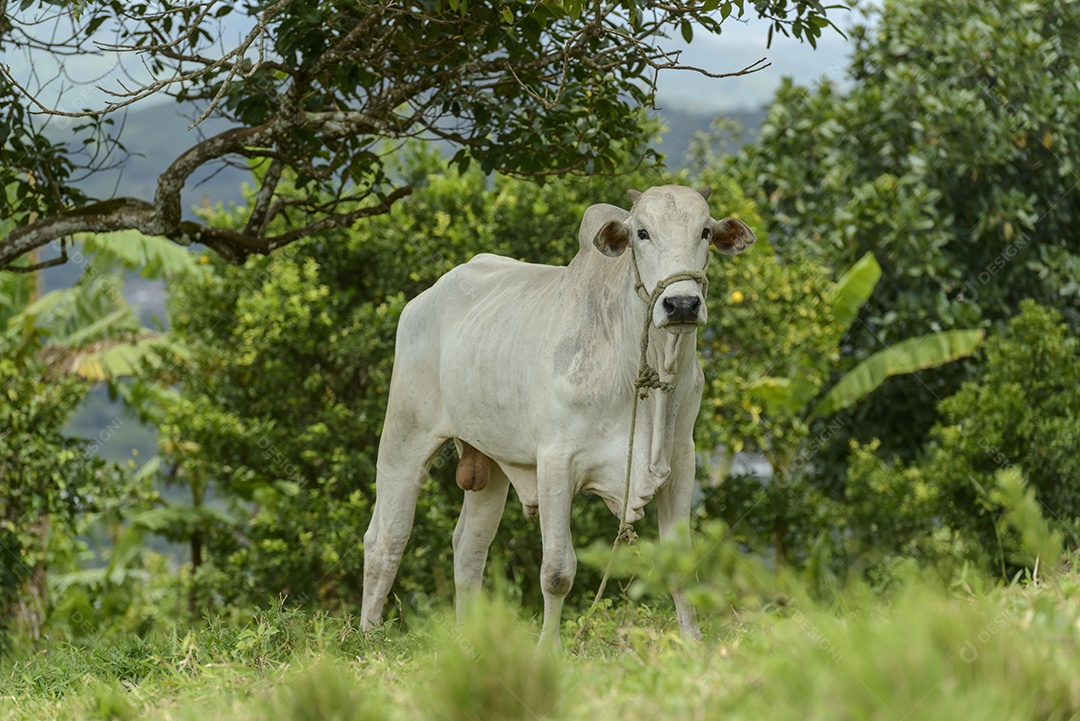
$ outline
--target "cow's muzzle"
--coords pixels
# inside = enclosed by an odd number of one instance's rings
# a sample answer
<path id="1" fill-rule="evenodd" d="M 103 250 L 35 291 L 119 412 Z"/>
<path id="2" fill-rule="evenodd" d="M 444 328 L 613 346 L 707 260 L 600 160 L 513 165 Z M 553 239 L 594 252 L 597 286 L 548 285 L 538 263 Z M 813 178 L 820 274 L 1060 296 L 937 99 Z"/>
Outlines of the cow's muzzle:
<path id="1" fill-rule="evenodd" d="M 670 296 L 662 299 L 661 305 L 669 324 L 691 324 L 698 325 L 699 321 L 699 315 L 702 299 L 696 295 L 683 295 L 681 296 Z"/>

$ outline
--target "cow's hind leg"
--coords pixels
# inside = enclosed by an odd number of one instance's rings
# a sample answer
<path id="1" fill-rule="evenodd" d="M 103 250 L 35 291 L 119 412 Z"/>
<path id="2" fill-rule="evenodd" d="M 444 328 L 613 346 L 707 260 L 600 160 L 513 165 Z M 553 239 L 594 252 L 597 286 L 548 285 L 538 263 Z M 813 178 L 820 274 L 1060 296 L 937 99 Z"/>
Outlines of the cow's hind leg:
<path id="1" fill-rule="evenodd" d="M 464 621 L 469 602 L 479 592 L 490 545 L 501 521 L 508 492 L 509 484 L 508 478 L 498 465 L 485 458 L 489 467 L 486 484 L 483 490 L 466 492 L 462 509 L 453 537 L 456 608 L 459 623 Z"/>
<path id="2" fill-rule="evenodd" d="M 422 437 L 417 433 L 395 433 L 388 419 L 379 447 L 376 482 L 376 500 L 371 521 L 364 538 L 364 579 L 361 626 L 366 629 L 381 622 L 383 609 L 395 577 L 412 528 L 417 500 L 425 476 L 432 461 L 446 439 L 432 436 Z"/>

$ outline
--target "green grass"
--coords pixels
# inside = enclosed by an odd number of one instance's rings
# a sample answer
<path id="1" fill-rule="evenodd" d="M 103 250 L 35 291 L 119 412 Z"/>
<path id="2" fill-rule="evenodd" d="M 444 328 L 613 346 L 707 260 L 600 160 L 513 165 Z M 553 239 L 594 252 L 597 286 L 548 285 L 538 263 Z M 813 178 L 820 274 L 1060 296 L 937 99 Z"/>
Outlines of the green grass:
<path id="1" fill-rule="evenodd" d="M 747 719 L 1080 719 L 1080 573 L 1065 571 L 1036 585 L 972 590 L 961 582 L 947 589 L 915 581 L 886 600 L 852 590 L 829 608 L 791 601 L 712 618 L 703 645 L 682 643 L 667 610 L 627 604 L 603 612 L 578 646 L 567 623 L 567 653 L 556 658 L 535 647 L 536 619 L 521 619 L 500 604 L 482 604 L 469 625 L 459 629 L 448 615 L 434 614 L 403 633 L 392 628 L 365 636 L 349 617 L 270 608 L 242 628 L 217 622 L 179 634 L 86 646 L 60 645 L 0 664 L 0 719 L 146 719 L 246 721 L 294 721 L 382 719 Z"/>

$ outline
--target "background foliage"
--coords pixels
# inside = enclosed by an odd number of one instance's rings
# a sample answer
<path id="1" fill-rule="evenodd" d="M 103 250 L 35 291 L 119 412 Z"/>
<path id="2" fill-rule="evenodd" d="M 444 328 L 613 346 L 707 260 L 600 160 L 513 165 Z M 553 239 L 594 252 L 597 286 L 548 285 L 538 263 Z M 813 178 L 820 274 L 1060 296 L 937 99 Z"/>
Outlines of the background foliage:
<path id="1" fill-rule="evenodd" d="M 864 8 L 865 21 L 851 32 L 856 47 L 845 73 L 851 90 L 842 91 L 835 75 L 807 88 L 787 81 L 779 90 L 753 143 L 730 155 L 715 150 L 731 136 L 726 126 L 696 144 L 693 154 L 705 172 L 734 179 L 753 199 L 781 259 L 794 263 L 809 257 L 838 273 L 870 251 L 882 266 L 881 280 L 841 343 L 842 355 L 831 371 L 833 380 L 880 351 L 940 330 L 983 327 L 996 337 L 984 355 L 888 382 L 868 400 L 812 423 L 794 481 L 762 484 L 753 478 L 735 479 L 706 500 L 707 507 L 788 561 L 809 569 L 857 570 L 912 553 L 916 557 L 974 557 L 1007 574 L 1010 542 L 1000 531 L 1001 507 L 992 501 L 999 468 L 1021 466 L 1044 510 L 1070 538 L 1075 472 L 1064 468 L 1053 449 L 1068 441 L 1075 410 L 1069 393 L 1046 394 L 1039 386 L 1069 372 L 1070 338 L 1076 330 L 1077 179 L 1068 150 L 1078 142 L 1062 114 L 1080 102 L 1075 81 L 1080 63 L 1070 39 L 1080 28 L 1080 12 L 1072 5 L 1018 2 L 954 5 L 927 0 Z M 1014 326 L 1009 323 L 1026 299 L 1056 311 L 1028 307 Z M 1067 331 L 1047 319 L 1059 312 Z"/>
<path id="2" fill-rule="evenodd" d="M 855 48 L 845 73 L 852 90 L 843 93 L 831 77 L 809 88 L 787 82 L 778 91 L 754 143 L 717 163 L 720 173 L 732 175 L 753 196 L 781 254 L 805 253 L 831 267 L 846 267 L 870 250 L 883 267 L 882 282 L 848 337 L 853 359 L 864 358 L 884 345 L 934 330 L 981 326 L 1001 328 L 1025 297 L 1060 308 L 1071 328 L 1077 329 L 1077 228 L 1080 207 L 1072 149 L 1080 142 L 1070 118 L 1080 103 L 1080 57 L 1074 40 L 1080 32 L 1080 10 L 1073 4 L 1013 1 L 956 5 L 926 0 L 865 7 L 866 21 L 851 32 Z M 954 392 L 976 369 L 969 362 L 893 383 L 880 400 L 845 415 L 844 429 L 830 453 L 843 456 L 849 436 L 866 442 L 877 436 L 887 451 L 906 457 L 916 453 L 936 419 L 935 401 Z"/>

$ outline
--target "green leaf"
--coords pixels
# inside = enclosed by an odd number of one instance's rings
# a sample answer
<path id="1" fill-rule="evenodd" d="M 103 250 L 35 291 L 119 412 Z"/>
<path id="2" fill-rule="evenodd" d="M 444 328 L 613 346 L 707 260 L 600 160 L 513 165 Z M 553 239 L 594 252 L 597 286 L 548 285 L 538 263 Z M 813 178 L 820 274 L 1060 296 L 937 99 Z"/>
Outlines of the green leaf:
<path id="1" fill-rule="evenodd" d="M 208 506 L 196 506 L 168 504 L 134 514 L 128 518 L 134 528 L 166 535 L 180 535 L 212 522 L 228 525 L 236 525 L 237 519 L 224 510 Z"/>
<path id="2" fill-rule="evenodd" d="M 68 375 L 74 375 L 93 382 L 111 381 L 124 377 L 137 376 L 145 366 L 161 367 L 167 357 L 187 358 L 187 352 L 181 345 L 164 336 L 145 336 L 134 341 L 97 343 L 87 349 L 67 348 L 56 349 L 50 363 L 58 372 Z"/>
<path id="3" fill-rule="evenodd" d="M 1003 507 L 1005 512 L 999 522 L 1001 526 L 1013 528 L 1020 533 L 1020 548 L 1013 553 L 1014 560 L 1032 567 L 1037 564 L 1043 569 L 1053 569 L 1057 566 L 1063 547 L 1062 535 L 1050 527 L 1042 513 L 1043 506 L 1036 498 L 1035 490 L 1025 480 L 1019 468 L 1010 466 L 995 473 L 996 488 L 989 493 L 991 501 Z"/>
<path id="4" fill-rule="evenodd" d="M 187 248 L 179 245 L 163 237 L 146 236 L 136 231 L 117 232 L 82 236 L 83 252 L 94 256 L 95 261 L 105 267 L 119 267 L 128 270 L 138 270 L 143 278 L 152 279 L 166 278 L 170 279 L 183 275 L 192 275 L 200 271 L 198 256 Z"/>
<path id="5" fill-rule="evenodd" d="M 880 386 L 887 377 L 912 373 L 941 365 L 972 354 L 980 345 L 984 335 L 982 330 L 951 330 L 909 339 L 895 344 L 871 356 L 857 366 L 828 391 L 812 412 L 811 417 L 822 417 L 853 405 Z"/>
<path id="6" fill-rule="evenodd" d="M 36 276 L 29 274 L 20 274 L 5 272 L 0 272 L 0 331 L 6 329 L 10 320 L 19 314 L 31 300 L 35 291 L 36 283 Z"/>
<path id="7" fill-rule="evenodd" d="M 752 397 L 761 402 L 770 414 L 799 414 L 820 391 L 820 384 L 810 380 L 805 368 L 795 372 L 792 378 L 770 377 L 762 377 L 748 384 L 747 390 Z"/>
<path id="8" fill-rule="evenodd" d="M 752 397 L 760 402 L 771 412 L 779 412 L 792 407 L 793 401 L 793 396 L 790 379 L 777 377 L 762 377 L 748 384 L 747 390 Z"/>
<path id="9" fill-rule="evenodd" d="M 872 252 L 866 254 L 841 276 L 830 295 L 834 318 L 845 333 L 856 317 L 860 308 L 871 295 L 881 276 L 881 268 Z"/>
<path id="10" fill-rule="evenodd" d="M 137 525 L 130 525 L 124 529 L 115 542 L 112 549 L 112 554 L 108 566 L 107 576 L 108 580 L 114 583 L 121 583 L 124 579 L 126 570 L 129 565 L 142 551 L 142 542 L 145 530 Z"/>
<path id="11" fill-rule="evenodd" d="M 108 314 L 79 327 L 74 331 L 63 336 L 62 341 L 66 346 L 75 347 L 98 340 L 107 335 L 110 330 L 116 327 L 123 321 L 130 321 L 135 319 L 134 312 L 130 306 L 125 305 Z"/>
<path id="12" fill-rule="evenodd" d="M 687 43 L 692 42 L 693 36 L 693 29 L 691 24 L 688 20 L 681 23 L 681 32 L 682 36 Z"/>

